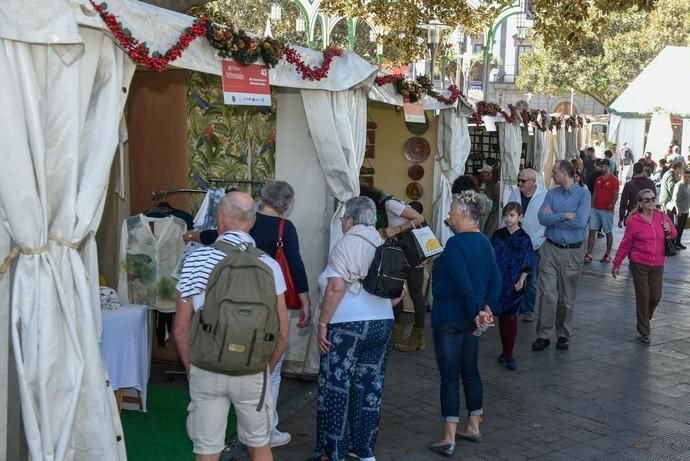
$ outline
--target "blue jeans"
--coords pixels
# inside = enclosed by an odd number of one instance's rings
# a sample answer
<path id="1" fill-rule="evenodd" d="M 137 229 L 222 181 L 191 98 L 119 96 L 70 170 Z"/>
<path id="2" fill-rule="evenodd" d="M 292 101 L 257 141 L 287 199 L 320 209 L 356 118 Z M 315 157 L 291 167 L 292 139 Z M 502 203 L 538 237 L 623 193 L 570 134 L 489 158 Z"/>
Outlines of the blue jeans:
<path id="1" fill-rule="evenodd" d="M 540 263 L 539 249 L 533 253 L 533 266 L 526 279 L 525 290 L 521 312 L 523 313 L 530 312 L 534 312 L 534 307 L 536 303 L 539 274 L 539 261 Z"/>
<path id="2" fill-rule="evenodd" d="M 438 369 L 441 377 L 441 384 L 440 393 L 442 414 L 445 421 L 450 423 L 459 422 L 460 406 L 460 380 L 462 376 L 462 383 L 465 396 L 466 405 L 469 415 L 474 416 L 482 415 L 483 388 L 478 367 L 478 356 L 479 338 L 471 333 L 462 331 L 463 325 L 456 322 L 448 322 L 433 330 L 434 345 Z"/>

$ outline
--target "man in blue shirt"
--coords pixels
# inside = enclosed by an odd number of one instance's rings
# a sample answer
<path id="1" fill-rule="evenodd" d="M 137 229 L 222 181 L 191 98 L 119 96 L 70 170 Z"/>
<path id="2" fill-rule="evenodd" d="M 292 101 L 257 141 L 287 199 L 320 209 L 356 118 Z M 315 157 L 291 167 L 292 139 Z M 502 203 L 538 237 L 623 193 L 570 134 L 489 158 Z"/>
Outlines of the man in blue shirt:
<path id="1" fill-rule="evenodd" d="M 540 250 L 539 281 L 539 313 L 537 327 L 537 338 L 531 347 L 535 351 L 541 351 L 550 345 L 552 334 L 555 326 L 558 339 L 556 348 L 562 350 L 568 349 L 578 281 L 583 267 L 585 249 L 584 242 L 587 237 L 587 226 L 591 205 L 591 195 L 587 189 L 574 183 L 574 167 L 570 162 L 562 160 L 555 163 L 552 170 L 552 179 L 557 186 L 548 191 L 538 214 L 539 222 L 545 226 L 545 241 Z"/>

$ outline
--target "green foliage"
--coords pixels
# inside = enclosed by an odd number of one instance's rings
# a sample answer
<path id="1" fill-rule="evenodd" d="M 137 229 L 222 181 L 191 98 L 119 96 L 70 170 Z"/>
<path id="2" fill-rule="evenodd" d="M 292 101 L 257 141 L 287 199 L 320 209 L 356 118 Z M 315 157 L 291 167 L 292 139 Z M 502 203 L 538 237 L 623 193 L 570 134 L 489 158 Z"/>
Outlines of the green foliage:
<path id="1" fill-rule="evenodd" d="M 276 121 L 275 110 L 265 111 L 255 107 L 233 106 L 224 104 L 220 77 L 201 73 L 190 73 L 188 81 L 188 136 L 190 147 L 190 173 L 195 173 L 206 179 L 239 180 L 262 180 L 275 176 L 275 135 Z"/>
<path id="2" fill-rule="evenodd" d="M 595 7 L 590 8 L 582 26 L 582 35 L 576 44 L 569 46 L 561 44 L 551 45 L 541 36 L 534 36 L 534 50 L 522 55 L 520 63 L 520 74 L 516 83 L 520 89 L 537 93 L 560 95 L 572 88 L 580 93 L 589 95 L 605 106 L 611 103 L 639 73 L 666 45 L 690 46 L 690 0 L 659 0 L 655 8 L 648 12 L 633 7 L 626 11 L 612 12 Z"/>

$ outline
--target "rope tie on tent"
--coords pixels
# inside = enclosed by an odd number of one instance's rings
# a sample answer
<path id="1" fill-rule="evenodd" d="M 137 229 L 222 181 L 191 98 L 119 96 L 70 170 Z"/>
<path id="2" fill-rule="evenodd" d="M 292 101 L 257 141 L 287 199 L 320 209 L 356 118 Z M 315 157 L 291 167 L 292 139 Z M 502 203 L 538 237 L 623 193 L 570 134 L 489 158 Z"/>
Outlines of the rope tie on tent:
<path id="1" fill-rule="evenodd" d="M 0 265 L 0 280 L 9 269 L 12 263 L 19 255 L 32 256 L 47 252 L 49 247 L 46 245 L 38 248 L 26 248 L 14 247 Z M 49 233 L 48 240 L 53 241 L 60 245 L 77 251 L 80 247 L 83 241 L 73 242 L 69 241 Z"/>
<path id="2" fill-rule="evenodd" d="M 21 255 L 30 256 L 37 255 L 48 251 L 48 245 L 37 248 L 24 248 L 16 247 L 11 250 L 7 257 L 5 257 L 3 261 L 0 265 L 0 280 L 4 275 L 9 269 L 11 265 L 12 261 Z"/>

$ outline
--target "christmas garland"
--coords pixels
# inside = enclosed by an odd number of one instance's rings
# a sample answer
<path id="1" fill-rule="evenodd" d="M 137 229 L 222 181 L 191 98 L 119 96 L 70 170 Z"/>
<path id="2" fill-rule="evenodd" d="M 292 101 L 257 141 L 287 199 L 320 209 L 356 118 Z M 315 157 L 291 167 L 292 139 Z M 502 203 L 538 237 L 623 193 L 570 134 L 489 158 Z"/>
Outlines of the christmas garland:
<path id="1" fill-rule="evenodd" d="M 274 67 L 279 61 L 283 53 L 284 46 L 281 41 L 268 37 L 262 39 L 251 36 L 242 30 L 237 30 L 231 25 L 225 25 L 209 22 L 207 26 L 207 30 L 206 37 L 210 45 L 217 50 L 220 57 L 232 59 L 244 66 L 248 66 L 254 63 L 261 57 L 267 67 Z"/>
<path id="2" fill-rule="evenodd" d="M 323 63 L 318 67 L 313 68 L 305 63 L 295 49 L 287 45 L 285 45 L 283 49 L 284 56 L 287 62 L 295 66 L 297 72 L 301 74 L 304 80 L 319 81 L 327 77 L 333 58 L 342 55 L 342 50 L 334 47 L 328 48 L 322 51 L 323 55 Z"/>
<path id="3" fill-rule="evenodd" d="M 462 94 L 456 85 L 450 85 L 448 89 L 450 93 L 449 97 L 444 96 L 435 90 L 431 78 L 425 75 L 418 76 L 415 80 L 408 80 L 403 74 L 391 74 L 375 77 L 375 83 L 379 86 L 390 84 L 394 85 L 398 93 L 407 98 L 413 103 L 421 99 L 424 93 L 440 102 L 449 105 L 454 105 Z"/>
<path id="4" fill-rule="evenodd" d="M 143 65 L 147 68 L 159 72 L 164 71 L 169 63 L 179 58 L 182 54 L 189 46 L 192 41 L 199 37 L 206 35 L 207 31 L 207 19 L 202 17 L 194 21 L 193 25 L 185 29 L 179 38 L 166 52 L 162 54 L 158 51 L 150 52 L 146 42 L 141 42 L 131 35 L 129 29 L 125 28 L 115 15 L 107 11 L 107 4 L 105 2 L 98 4 L 91 0 L 91 4 L 98 13 L 110 31 L 123 49 L 128 55 L 132 61 Z"/>

